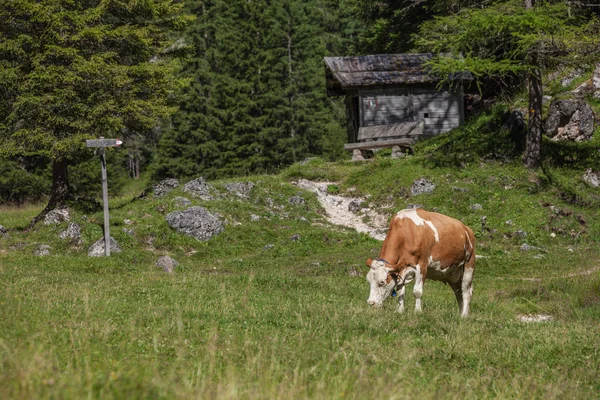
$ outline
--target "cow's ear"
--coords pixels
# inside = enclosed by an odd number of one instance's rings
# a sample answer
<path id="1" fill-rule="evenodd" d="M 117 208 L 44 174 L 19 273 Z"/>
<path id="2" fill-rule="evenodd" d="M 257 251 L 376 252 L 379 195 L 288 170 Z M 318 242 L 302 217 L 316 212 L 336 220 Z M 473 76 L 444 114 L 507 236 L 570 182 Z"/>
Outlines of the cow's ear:
<path id="1" fill-rule="evenodd" d="M 366 265 L 370 268 L 373 268 L 371 267 L 372 263 L 373 260 L 370 258 L 369 257 L 366 261 Z"/>

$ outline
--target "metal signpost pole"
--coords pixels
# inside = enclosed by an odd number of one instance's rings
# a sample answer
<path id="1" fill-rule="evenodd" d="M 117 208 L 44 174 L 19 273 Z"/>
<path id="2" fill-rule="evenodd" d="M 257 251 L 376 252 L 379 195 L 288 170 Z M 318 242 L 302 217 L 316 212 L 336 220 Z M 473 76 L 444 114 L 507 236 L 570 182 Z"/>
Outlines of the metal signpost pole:
<path id="1" fill-rule="evenodd" d="M 116 147 L 122 144 L 122 141 L 118 139 L 105 139 L 101 136 L 100 139 L 94 140 L 87 140 L 85 145 L 89 148 L 98 148 L 98 154 L 100 154 L 102 178 L 103 201 L 104 219 L 104 231 L 105 255 L 110 257 L 110 240 L 109 221 L 108 198 L 107 172 L 106 165 L 106 147 Z"/>
<path id="2" fill-rule="evenodd" d="M 106 166 L 106 160 L 105 147 L 99 148 L 101 164 L 102 176 L 103 205 L 104 217 L 104 227 L 105 249 L 105 256 L 110 256 L 110 242 L 109 221 L 108 198 L 107 171 Z"/>

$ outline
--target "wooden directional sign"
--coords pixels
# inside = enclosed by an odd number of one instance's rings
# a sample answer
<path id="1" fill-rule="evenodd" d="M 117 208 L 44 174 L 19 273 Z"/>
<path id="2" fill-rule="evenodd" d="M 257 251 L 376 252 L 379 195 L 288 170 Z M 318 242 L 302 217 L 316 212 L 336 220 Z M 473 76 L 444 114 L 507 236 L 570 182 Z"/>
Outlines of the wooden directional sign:
<path id="1" fill-rule="evenodd" d="M 116 147 L 122 144 L 123 142 L 119 139 L 106 139 L 102 138 L 100 139 L 86 140 L 86 147 Z"/>

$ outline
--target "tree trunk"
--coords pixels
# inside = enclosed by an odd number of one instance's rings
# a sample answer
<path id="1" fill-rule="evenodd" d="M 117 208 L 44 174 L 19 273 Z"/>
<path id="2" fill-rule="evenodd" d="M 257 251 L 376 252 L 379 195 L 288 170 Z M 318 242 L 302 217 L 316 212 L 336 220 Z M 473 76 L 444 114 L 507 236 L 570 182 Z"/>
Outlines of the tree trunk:
<path id="1" fill-rule="evenodd" d="M 543 90 L 541 72 L 539 68 L 535 67 L 529 75 L 528 84 L 529 97 L 528 118 L 528 125 L 524 163 L 527 168 L 532 169 L 538 169 L 541 165 L 542 125 L 542 110 Z M 535 6 L 536 0 L 524 0 L 525 8 L 530 9 Z M 530 63 L 534 66 L 538 66 L 538 58 L 535 49 Z"/>
<path id="2" fill-rule="evenodd" d="M 70 198 L 68 175 L 68 162 L 64 159 L 54 159 L 52 165 L 52 180 L 53 178 L 51 195 L 47 205 L 42 211 L 42 212 L 33 219 L 26 230 L 30 230 L 41 220 L 45 217 L 48 212 L 56 208 L 59 208 L 66 205 L 67 200 Z"/>
<path id="3" fill-rule="evenodd" d="M 541 72 L 539 69 L 535 69 L 529 76 L 529 93 L 528 128 L 526 142 L 525 160 L 524 161 L 526 167 L 530 169 L 538 169 L 541 165 L 541 157 L 542 135 L 543 126 L 542 125 L 542 108 L 543 92 Z"/>

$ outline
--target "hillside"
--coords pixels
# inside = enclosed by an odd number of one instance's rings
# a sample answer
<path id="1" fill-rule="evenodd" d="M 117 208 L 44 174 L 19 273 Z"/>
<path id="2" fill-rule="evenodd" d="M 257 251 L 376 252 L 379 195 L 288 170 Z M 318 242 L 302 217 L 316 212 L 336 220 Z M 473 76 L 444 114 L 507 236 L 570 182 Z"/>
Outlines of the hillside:
<path id="1" fill-rule="evenodd" d="M 21 231 L 41 207 L 2 208 L 1 223 L 9 233 L 0 239 L 0 311 L 0 397 L 9 398 L 151 397 L 156 398 L 404 398 L 416 395 L 426 398 L 594 398 L 600 393 L 599 362 L 600 339 L 594 333 L 600 313 L 599 189 L 589 187 L 582 179 L 587 166 L 575 162 L 561 169 L 550 163 L 540 172 L 530 172 L 498 145 L 492 153 L 481 147 L 493 133 L 482 128 L 496 110 L 449 135 L 419 144 L 414 156 L 392 161 L 384 150 L 368 161 L 330 163 L 316 158 L 295 164 L 278 175 L 249 176 L 243 179 L 208 181 L 208 201 L 183 190 L 184 182 L 160 198 L 150 192 L 111 199 L 111 232 L 123 251 L 106 258 L 87 257 L 87 248 L 102 235 L 102 214 L 71 210 L 71 221 L 80 224 L 82 243 L 57 237 L 69 224 L 43 225 L 28 233 Z M 389 218 L 398 210 L 414 204 L 461 219 L 476 232 L 477 259 L 471 317 L 461 321 L 450 289 L 436 282 L 426 282 L 423 300 L 424 314 L 413 314 L 413 294 L 407 293 L 408 313 L 394 314 L 395 301 L 388 299 L 382 310 L 368 308 L 365 259 L 378 255 L 381 241 L 347 227 L 331 224 L 316 195 L 298 186 L 299 181 L 328 182 L 326 194 L 363 199 L 353 215 L 367 226 L 379 226 L 371 210 Z M 168 227 L 166 215 L 194 206 L 203 207 L 223 223 L 223 230 L 204 243 Z M 155 264 L 162 255 L 171 256 L 180 263 L 170 275 Z M 40 244 L 50 245 L 50 256 L 34 256 Z M 412 186 L 418 182 L 431 192 L 413 195 Z M 526 323 L 528 318 L 542 318 L 546 322 Z"/>

